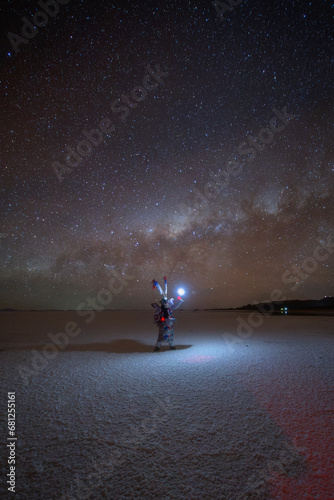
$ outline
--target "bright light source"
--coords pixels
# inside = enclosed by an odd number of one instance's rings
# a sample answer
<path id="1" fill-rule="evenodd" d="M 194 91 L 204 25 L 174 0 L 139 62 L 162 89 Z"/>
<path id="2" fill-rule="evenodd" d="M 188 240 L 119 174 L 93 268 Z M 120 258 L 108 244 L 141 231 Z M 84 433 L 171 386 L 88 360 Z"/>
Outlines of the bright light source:
<path id="1" fill-rule="evenodd" d="M 179 288 L 177 292 L 179 296 L 180 295 L 181 296 L 185 294 L 185 292 L 183 288 Z"/>

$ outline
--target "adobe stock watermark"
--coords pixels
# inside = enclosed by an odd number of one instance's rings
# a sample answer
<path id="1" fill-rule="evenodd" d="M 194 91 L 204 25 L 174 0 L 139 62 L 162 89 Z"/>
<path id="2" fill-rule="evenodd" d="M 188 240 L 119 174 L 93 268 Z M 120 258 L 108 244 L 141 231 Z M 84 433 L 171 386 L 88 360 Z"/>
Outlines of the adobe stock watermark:
<path id="1" fill-rule="evenodd" d="M 283 283 L 289 285 L 293 285 L 289 287 L 291 291 L 296 291 L 304 281 L 308 279 L 310 275 L 314 273 L 319 267 L 319 263 L 325 262 L 329 256 L 333 254 L 334 250 L 334 243 L 331 239 L 331 236 L 328 236 L 326 241 L 319 238 L 317 240 L 319 244 L 314 251 L 313 256 L 304 259 L 301 265 L 296 264 L 292 265 L 291 269 L 286 270 L 283 274 L 282 279 Z"/>
<path id="2" fill-rule="evenodd" d="M 212 3 L 212 4 L 216 11 L 221 21 L 225 20 L 224 15 L 226 12 L 230 12 L 234 10 L 234 8 L 238 6 L 244 2 L 246 0 L 226 0 L 226 2 L 221 2 L 223 1 L 216 0 L 216 1 Z"/>
<path id="3" fill-rule="evenodd" d="M 65 158 L 65 164 L 56 161 L 52 163 L 53 170 L 60 183 L 63 181 L 63 174 L 72 172 L 73 168 L 77 167 L 87 158 L 92 154 L 94 147 L 99 147 L 105 140 L 103 134 L 109 136 L 115 131 L 116 127 L 115 123 L 108 117 L 103 117 L 100 121 L 98 127 L 90 130 L 83 129 L 81 133 L 86 138 L 76 143 L 76 150 L 68 146 L 65 147 L 68 154 Z M 145 68 L 146 72 L 143 77 L 141 86 L 135 86 L 129 94 L 124 94 L 110 103 L 110 107 L 113 114 L 117 115 L 117 119 L 121 122 L 125 122 L 131 111 L 147 98 L 150 92 L 154 91 L 159 85 L 164 85 L 164 79 L 170 74 L 167 72 L 163 72 L 158 64 L 154 70 L 149 64 Z"/>
<path id="4" fill-rule="evenodd" d="M 190 206 L 183 203 L 178 205 L 179 210 L 183 216 L 194 215 L 198 215 L 199 210 L 203 210 L 207 209 L 209 202 L 214 200 L 219 194 L 222 189 L 227 187 L 231 181 L 231 177 L 236 177 L 241 173 L 243 166 L 243 161 L 250 162 L 254 161 L 257 156 L 257 154 L 261 152 L 273 142 L 275 135 L 283 131 L 296 116 L 288 113 L 286 105 L 281 112 L 276 108 L 273 109 L 274 116 L 270 120 L 268 126 L 261 128 L 256 136 L 249 134 L 246 137 L 247 140 L 240 142 L 236 150 L 241 157 L 247 157 L 239 161 L 230 159 L 226 166 L 226 170 L 220 170 L 215 173 L 211 171 L 209 175 L 210 179 L 205 185 L 202 193 L 195 187 L 191 191 L 194 197 Z"/>
<path id="5" fill-rule="evenodd" d="M 48 337 L 51 342 L 46 343 L 42 348 L 41 352 L 36 349 L 31 349 L 31 355 L 30 364 L 20 365 L 18 367 L 19 374 L 25 385 L 29 385 L 29 377 L 35 375 L 46 367 L 48 363 L 56 358 L 59 352 L 64 350 L 69 344 L 71 338 L 75 338 L 81 333 L 81 329 L 75 321 L 68 321 L 64 327 L 64 331 L 56 333 L 49 332 Z M 79 303 L 75 311 L 79 317 L 90 316 L 84 320 L 86 324 L 91 323 L 96 316 L 95 311 L 100 312 L 104 310 L 106 306 L 110 304 L 114 295 L 121 293 L 128 281 L 134 279 L 134 276 L 126 275 L 124 267 L 120 273 L 112 269 L 113 276 L 109 281 L 107 288 L 101 288 L 94 298 L 88 297 L 85 302 Z M 83 310 L 88 306 L 91 310 Z M 118 287 L 114 284 L 119 281 Z"/>
<path id="6" fill-rule="evenodd" d="M 232 343 L 242 343 L 242 340 L 249 338 L 253 333 L 255 329 L 262 326 L 264 322 L 264 318 L 270 316 L 274 313 L 273 301 L 278 305 L 283 303 L 287 298 L 285 292 L 279 289 L 274 289 L 270 295 L 270 301 L 261 303 L 253 302 L 260 313 L 250 312 L 245 320 L 241 315 L 237 319 L 237 335 L 226 332 L 222 334 L 222 338 L 229 343 L 232 349 Z M 282 282 L 286 285 L 290 285 L 290 291 L 296 291 L 302 283 L 310 277 L 319 267 L 319 263 L 325 262 L 334 252 L 334 243 L 330 234 L 326 240 L 317 239 L 319 244 L 315 249 L 312 256 L 305 258 L 301 265 L 294 264 L 291 268 L 283 272 L 282 277 Z"/>
<path id="7" fill-rule="evenodd" d="M 32 15 L 31 19 L 29 19 L 25 16 L 21 18 L 23 25 L 21 29 L 21 36 L 12 32 L 8 32 L 7 35 L 9 41 L 16 54 L 20 51 L 20 44 L 29 44 L 29 40 L 35 37 L 39 31 L 39 28 L 45 27 L 49 22 L 49 17 L 54 18 L 58 14 L 60 9 L 58 4 L 63 5 L 68 4 L 70 0 L 39 0 L 38 5 L 41 9 Z"/>
<path id="8" fill-rule="evenodd" d="M 255 498 L 268 498 L 268 483 L 270 484 L 273 480 L 273 473 L 276 473 L 286 477 L 290 477 L 291 473 L 297 475 L 297 470 L 301 476 L 306 470 L 305 459 L 301 452 L 307 451 L 303 447 L 296 448 L 286 437 L 284 441 L 280 442 L 279 447 L 271 452 L 275 458 L 271 458 L 267 455 L 267 459 L 262 462 L 263 466 L 252 473 L 247 481 L 249 488 L 251 486 L 253 495 L 257 494 Z"/>
<path id="9" fill-rule="evenodd" d="M 159 396 L 155 398 L 148 394 L 146 399 L 151 399 L 154 406 L 153 410 L 149 411 L 140 421 L 140 419 L 127 429 L 119 441 L 116 442 L 110 455 L 107 461 L 93 461 L 92 472 L 87 475 L 83 478 L 78 474 L 75 475 L 71 490 L 68 494 L 66 493 L 62 495 L 61 500 L 68 500 L 73 498 L 81 500 L 88 500 L 92 495 L 96 495 L 96 491 L 98 487 L 110 478 L 114 477 L 115 467 L 126 466 L 127 453 L 137 446 L 141 446 L 144 441 L 149 440 L 151 435 L 158 431 L 157 424 L 162 425 L 168 421 L 168 416 L 175 407 L 170 400 L 169 396 L 160 399 Z"/>

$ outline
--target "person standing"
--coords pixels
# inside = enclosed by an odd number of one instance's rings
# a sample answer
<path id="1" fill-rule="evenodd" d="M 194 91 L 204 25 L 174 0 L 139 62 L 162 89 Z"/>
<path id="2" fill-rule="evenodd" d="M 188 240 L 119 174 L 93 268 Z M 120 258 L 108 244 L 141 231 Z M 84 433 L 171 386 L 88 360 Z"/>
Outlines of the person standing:
<path id="1" fill-rule="evenodd" d="M 156 280 L 152 280 L 153 289 L 158 289 L 162 297 L 160 304 L 156 303 L 151 304 L 155 309 L 154 321 L 159 329 L 157 341 L 154 349 L 154 353 L 160 351 L 160 347 L 163 342 L 168 342 L 171 350 L 175 350 L 174 341 L 174 324 L 176 320 L 173 315 L 173 311 L 179 307 L 184 302 L 180 296 L 176 297 L 178 301 L 175 305 L 174 298 L 167 300 L 167 277 L 164 275 L 164 292 Z"/>

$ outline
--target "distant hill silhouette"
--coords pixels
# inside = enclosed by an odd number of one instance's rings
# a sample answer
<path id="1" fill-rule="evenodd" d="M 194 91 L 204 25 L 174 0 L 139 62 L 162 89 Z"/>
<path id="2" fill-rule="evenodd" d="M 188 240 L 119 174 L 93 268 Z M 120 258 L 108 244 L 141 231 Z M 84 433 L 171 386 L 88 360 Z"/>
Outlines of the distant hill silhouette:
<path id="1" fill-rule="evenodd" d="M 290 311 L 297 311 L 309 309 L 327 310 L 334 309 L 334 297 L 325 297 L 319 300 L 286 300 L 282 302 L 266 302 L 254 304 L 250 304 L 229 310 L 256 310 L 265 312 L 272 311 L 279 311 L 283 308 L 287 307 Z"/>

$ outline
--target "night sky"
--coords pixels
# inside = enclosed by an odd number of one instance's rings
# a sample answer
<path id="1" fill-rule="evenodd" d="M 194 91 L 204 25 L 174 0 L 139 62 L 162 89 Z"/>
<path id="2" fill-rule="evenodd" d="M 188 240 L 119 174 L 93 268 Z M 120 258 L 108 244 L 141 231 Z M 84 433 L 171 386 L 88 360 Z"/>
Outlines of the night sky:
<path id="1" fill-rule="evenodd" d="M 26 24 L 41 7 L 37 1 L 2 1 L 0 70 L 1 90 L 1 169 L 0 308 L 33 309 L 65 309 L 90 308 L 86 300 L 100 298 L 107 309 L 145 309 L 160 296 L 150 283 L 168 274 L 169 296 L 176 296 L 177 286 L 185 288 L 185 308 L 235 307 L 271 299 L 276 288 L 287 298 L 317 298 L 334 294 L 334 205 L 332 49 L 333 45 L 333 9 L 329 1 L 230 0 L 234 7 L 219 15 L 211 1 L 143 1 L 71 0 L 45 7 L 51 14 L 34 16 L 39 30 Z"/>

